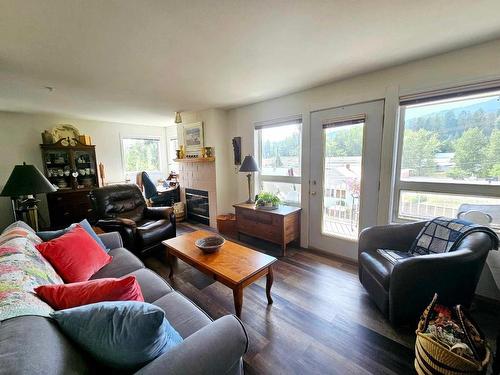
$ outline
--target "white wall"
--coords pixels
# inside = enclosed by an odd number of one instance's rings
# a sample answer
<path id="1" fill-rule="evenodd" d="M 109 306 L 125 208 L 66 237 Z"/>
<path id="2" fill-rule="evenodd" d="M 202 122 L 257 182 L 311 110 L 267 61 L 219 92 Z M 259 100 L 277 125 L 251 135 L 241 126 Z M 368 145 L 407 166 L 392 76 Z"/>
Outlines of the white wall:
<path id="1" fill-rule="evenodd" d="M 232 138 L 230 135 L 230 127 L 227 121 L 227 111 L 216 109 L 210 109 L 208 110 L 193 112 L 183 112 L 182 117 L 183 123 L 178 125 L 178 134 L 179 144 L 183 144 L 182 125 L 198 122 L 203 122 L 204 136 L 204 146 L 210 146 L 214 148 L 216 171 L 217 199 L 217 214 L 229 213 L 233 211 L 232 204 L 236 203 L 231 199 L 236 195 L 236 190 L 232 157 Z"/>
<path id="2" fill-rule="evenodd" d="M 447 87 L 462 83 L 500 78 L 500 40 L 417 61 L 387 69 L 367 74 L 270 100 L 230 110 L 228 114 L 228 121 L 230 125 L 231 137 L 242 136 L 242 155 L 254 152 L 254 136 L 253 123 L 298 114 L 303 115 L 302 169 L 303 173 L 302 204 L 303 209 L 302 232 L 302 246 L 308 246 L 308 192 L 310 141 L 309 137 L 310 129 L 310 112 L 313 111 L 380 99 L 385 99 L 385 109 L 381 182 L 378 223 L 383 224 L 389 222 L 389 209 L 393 148 L 398 98 L 401 93 L 416 92 L 432 88 Z M 245 200 L 247 193 L 244 175 L 233 175 L 236 195 L 230 198 L 234 201 Z"/>
<path id="3" fill-rule="evenodd" d="M 98 163 L 102 162 L 106 169 L 106 181 L 111 182 L 124 181 L 120 136 L 159 136 L 161 140 L 161 146 L 162 172 L 167 173 L 165 134 L 167 130 L 163 127 L 130 125 L 118 123 L 112 123 L 69 118 L 40 114 L 27 114 L 8 112 L 0 112 L 0 189 L 4 186 L 14 166 L 24 161 L 28 164 L 34 164 L 43 172 L 41 153 L 39 145 L 41 141 L 41 132 L 46 129 L 50 129 L 56 125 L 66 123 L 76 126 L 82 134 L 91 135 L 92 143 L 96 145 L 96 155 Z M 13 221 L 10 205 L 10 198 L 0 197 L 0 230 Z M 40 194 L 42 201 L 40 206 L 42 216 L 48 223 L 48 217 L 45 196 Z"/>
<path id="4" fill-rule="evenodd" d="M 303 118 L 302 165 L 302 214 L 301 245 L 307 248 L 309 239 L 308 220 L 310 215 L 308 197 L 309 165 L 309 156 L 311 151 L 310 138 L 310 113 L 313 111 L 380 99 L 385 99 L 385 110 L 383 138 L 382 164 L 380 178 L 380 190 L 378 216 L 378 225 L 390 222 L 391 178 L 399 95 L 473 82 L 477 82 L 500 78 L 500 40 L 491 42 L 363 75 L 285 96 L 230 110 L 227 117 L 231 132 L 230 137 L 242 136 L 242 154 L 254 154 L 254 134 L 253 123 L 300 114 Z M 227 198 L 234 202 L 245 200 L 247 194 L 245 176 L 233 174 L 234 195 Z M 495 298 L 499 296 L 498 290 L 491 285 L 481 287 L 485 295 Z"/>

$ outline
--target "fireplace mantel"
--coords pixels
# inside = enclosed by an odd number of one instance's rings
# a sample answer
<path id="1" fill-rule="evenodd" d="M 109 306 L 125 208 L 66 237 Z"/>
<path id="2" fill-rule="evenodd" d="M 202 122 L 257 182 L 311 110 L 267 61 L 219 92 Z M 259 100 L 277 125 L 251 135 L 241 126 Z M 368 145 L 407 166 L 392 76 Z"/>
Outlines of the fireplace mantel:
<path id="1" fill-rule="evenodd" d="M 215 161 L 215 157 L 209 157 L 203 158 L 198 157 L 194 158 L 190 158 L 174 159 L 174 162 L 189 163 L 198 163 L 203 162 L 207 163 L 208 162 L 213 162 Z"/>

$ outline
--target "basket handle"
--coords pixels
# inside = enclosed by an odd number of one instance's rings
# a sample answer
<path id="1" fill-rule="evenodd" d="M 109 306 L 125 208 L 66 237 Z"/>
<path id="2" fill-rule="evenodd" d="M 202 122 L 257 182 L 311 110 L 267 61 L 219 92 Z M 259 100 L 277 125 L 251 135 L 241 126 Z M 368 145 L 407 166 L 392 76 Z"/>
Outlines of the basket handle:
<path id="1" fill-rule="evenodd" d="M 438 294 L 436 293 L 435 293 L 432 300 L 428 306 L 426 308 L 422 314 L 420 320 L 418 324 L 417 332 L 424 332 L 427 330 L 430 320 L 431 316 L 430 316 L 437 302 L 438 298 Z"/>
<path id="2" fill-rule="evenodd" d="M 469 346 L 473 352 L 474 356 L 478 362 L 482 360 L 481 356 L 479 352 L 476 344 L 472 338 L 470 330 L 472 329 L 476 331 L 481 341 L 485 342 L 485 337 L 483 333 L 472 317 L 470 315 L 467 310 L 463 308 L 460 304 L 455 307 L 456 314 L 459 319 L 462 329 L 466 337 Z M 486 356 L 488 360 L 486 364 L 488 363 L 490 359 L 489 357 L 490 351 L 486 348 L 487 355 Z M 469 325 L 466 324 L 466 320 L 468 321 Z"/>

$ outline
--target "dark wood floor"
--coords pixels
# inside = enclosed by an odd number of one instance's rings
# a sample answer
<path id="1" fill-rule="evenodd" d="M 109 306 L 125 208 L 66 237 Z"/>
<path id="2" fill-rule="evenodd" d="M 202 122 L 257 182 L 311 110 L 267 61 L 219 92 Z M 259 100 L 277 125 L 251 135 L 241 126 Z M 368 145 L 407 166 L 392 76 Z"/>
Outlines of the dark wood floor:
<path id="1" fill-rule="evenodd" d="M 394 330 L 375 307 L 358 280 L 356 265 L 337 259 L 313 253 L 308 250 L 291 248 L 274 266 L 273 305 L 267 305 L 264 278 L 244 289 L 242 319 L 249 334 L 250 346 L 244 358 L 246 374 L 414 374 L 413 365 L 414 332 L 411 328 Z M 178 261 L 172 286 L 192 300 L 215 319 L 234 312 L 233 299 L 231 290 L 207 277 L 182 261 Z M 474 313 L 480 324 L 484 323 L 491 338 L 500 328 L 498 311 L 485 308 Z M 162 254 L 145 258 L 145 264 L 168 280 L 168 267 Z M 275 256 L 281 252 L 279 248 L 268 243 L 244 237 L 242 241 L 248 246 Z M 207 227 L 190 224 L 179 224 L 178 235 L 188 231 Z"/>

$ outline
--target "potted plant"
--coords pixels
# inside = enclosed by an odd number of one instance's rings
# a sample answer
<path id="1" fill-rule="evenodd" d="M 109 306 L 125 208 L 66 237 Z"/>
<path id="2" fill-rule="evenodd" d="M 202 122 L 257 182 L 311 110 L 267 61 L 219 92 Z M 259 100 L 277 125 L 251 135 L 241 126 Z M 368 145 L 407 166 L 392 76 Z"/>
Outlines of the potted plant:
<path id="1" fill-rule="evenodd" d="M 262 192 L 258 194 L 255 205 L 257 209 L 265 209 L 269 210 L 276 209 L 278 208 L 281 202 L 280 198 L 275 194 L 267 192 Z"/>

